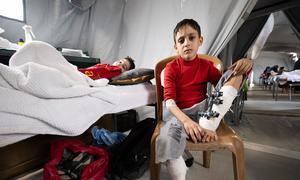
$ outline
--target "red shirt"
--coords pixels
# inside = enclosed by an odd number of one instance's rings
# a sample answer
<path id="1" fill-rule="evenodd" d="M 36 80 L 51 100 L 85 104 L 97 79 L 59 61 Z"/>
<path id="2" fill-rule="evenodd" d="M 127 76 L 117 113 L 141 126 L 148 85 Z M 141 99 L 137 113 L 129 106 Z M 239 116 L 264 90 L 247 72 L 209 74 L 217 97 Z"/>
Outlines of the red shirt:
<path id="1" fill-rule="evenodd" d="M 122 71 L 121 67 L 117 66 L 115 66 L 108 64 L 97 64 L 95 65 L 87 68 L 83 68 L 79 69 L 78 70 L 91 78 L 95 80 L 97 79 L 104 78 L 110 79 L 111 78 L 120 75 Z"/>
<path id="2" fill-rule="evenodd" d="M 164 77 L 164 98 L 165 100 L 169 99 L 173 99 L 177 105 L 180 109 L 185 108 L 191 107 L 195 104 L 200 102 L 206 98 L 207 88 L 207 83 L 209 82 L 216 85 L 221 76 L 221 74 L 219 70 L 215 68 L 215 67 L 211 61 L 203 59 L 197 57 L 191 61 L 186 61 L 179 56 L 178 58 L 171 62 L 166 65 Z"/>

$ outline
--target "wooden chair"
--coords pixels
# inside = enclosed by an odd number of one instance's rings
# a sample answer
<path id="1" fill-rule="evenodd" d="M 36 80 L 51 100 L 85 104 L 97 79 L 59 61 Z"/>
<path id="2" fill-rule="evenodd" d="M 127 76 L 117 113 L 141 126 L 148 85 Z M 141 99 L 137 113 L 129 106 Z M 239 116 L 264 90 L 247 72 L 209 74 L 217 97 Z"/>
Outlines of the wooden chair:
<path id="1" fill-rule="evenodd" d="M 244 180 L 244 146 L 243 142 L 233 130 L 229 126 L 225 124 L 224 120 L 222 120 L 217 130 L 218 140 L 214 142 L 208 143 L 194 143 L 188 140 L 186 147 L 187 150 L 196 151 L 203 151 L 203 166 L 209 169 L 210 165 L 211 152 L 216 150 L 227 149 L 232 152 L 233 166 L 234 176 L 235 180 Z M 160 133 L 160 129 L 163 115 L 163 109 L 162 105 L 163 99 L 163 91 L 161 83 L 161 71 L 165 68 L 166 64 L 175 59 L 178 56 L 172 56 L 162 60 L 156 64 L 155 71 L 156 88 L 157 102 L 156 112 L 157 118 L 157 124 L 151 140 L 151 151 L 150 174 L 150 180 L 159 180 L 160 172 L 160 164 L 155 164 L 155 158 L 156 154 L 155 149 L 156 143 L 156 139 Z M 212 56 L 206 55 L 198 55 L 199 57 L 204 58 L 213 62 L 216 67 L 223 73 L 222 62 L 217 58 Z"/>

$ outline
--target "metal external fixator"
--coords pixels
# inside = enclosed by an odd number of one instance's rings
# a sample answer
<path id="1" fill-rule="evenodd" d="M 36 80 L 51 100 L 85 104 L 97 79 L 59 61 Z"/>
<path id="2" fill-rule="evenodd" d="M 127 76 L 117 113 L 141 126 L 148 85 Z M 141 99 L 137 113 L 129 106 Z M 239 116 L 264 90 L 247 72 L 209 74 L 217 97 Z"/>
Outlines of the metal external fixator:
<path id="1" fill-rule="evenodd" d="M 219 98 L 219 97 L 223 96 L 223 92 L 217 91 L 212 92 L 214 93 L 209 93 L 208 96 L 208 109 L 204 112 L 200 112 L 197 114 L 201 117 L 207 117 L 205 118 L 210 119 L 212 117 L 218 117 L 219 115 L 220 114 L 214 111 L 212 111 L 212 108 L 213 104 L 217 104 L 215 105 L 222 104 L 223 102 L 223 100 Z"/>
<path id="2" fill-rule="evenodd" d="M 205 118 L 210 119 L 212 117 L 218 117 L 219 115 L 220 114 L 214 111 L 206 111 L 204 112 L 199 112 L 199 116 L 202 117 L 207 117 Z"/>

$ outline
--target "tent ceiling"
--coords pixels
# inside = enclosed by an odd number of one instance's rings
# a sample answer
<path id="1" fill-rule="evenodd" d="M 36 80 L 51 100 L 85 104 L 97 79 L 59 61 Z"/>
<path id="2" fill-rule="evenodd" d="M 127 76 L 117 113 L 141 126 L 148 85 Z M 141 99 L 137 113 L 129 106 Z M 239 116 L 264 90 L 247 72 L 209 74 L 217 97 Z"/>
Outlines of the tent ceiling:
<path id="1" fill-rule="evenodd" d="M 294 30 L 293 31 L 293 27 L 285 15 L 282 11 L 274 12 L 274 16 L 275 22 L 273 30 L 268 39 L 264 47 L 264 50 L 267 51 L 288 52 L 296 52 L 300 55 L 300 41 L 297 36 Z"/>
<path id="2" fill-rule="evenodd" d="M 274 17 L 275 21 L 273 30 L 268 39 L 263 49 L 263 50 L 267 51 L 286 52 L 295 52 L 300 54 L 300 42 L 299 29 L 297 30 L 300 26 L 300 13 L 298 13 L 300 10 L 300 0 L 258 0 L 258 1 L 253 11 L 249 17 L 249 19 L 254 19 L 254 18 L 266 15 L 270 13 L 274 13 Z M 291 24 L 290 20 L 294 20 L 293 23 L 295 24 Z M 288 13 L 289 17 L 286 16 Z"/>
<path id="3" fill-rule="evenodd" d="M 300 1 L 298 0 L 258 0 L 253 10 L 248 18 L 249 20 L 252 19 L 262 16 L 267 15 L 273 12 L 275 12 L 281 10 L 287 10 L 296 7 L 300 5 Z"/>
<path id="4" fill-rule="evenodd" d="M 269 14 L 274 13 L 275 19 L 274 31 L 271 34 L 267 40 L 266 44 L 262 50 L 268 51 L 285 52 L 296 52 L 300 57 L 300 42 L 299 44 L 300 36 L 300 0 L 258 0 L 254 8 L 245 22 L 239 30 L 237 34 L 237 38 L 235 47 L 233 53 L 232 60 L 235 60 L 245 56 L 252 43 L 253 43 L 263 27 L 267 20 Z"/>

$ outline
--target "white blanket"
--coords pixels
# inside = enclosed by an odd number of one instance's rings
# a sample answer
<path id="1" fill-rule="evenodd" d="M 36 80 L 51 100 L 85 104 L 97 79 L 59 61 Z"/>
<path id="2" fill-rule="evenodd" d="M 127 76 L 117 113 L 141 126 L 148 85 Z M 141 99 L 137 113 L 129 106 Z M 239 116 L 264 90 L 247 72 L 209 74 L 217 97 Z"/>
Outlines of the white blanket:
<path id="1" fill-rule="evenodd" d="M 0 147 L 13 142 L 2 139 L 8 137 L 20 140 L 17 136 L 24 138 L 39 134 L 53 134 L 74 136 L 82 133 L 93 123 L 104 114 L 112 112 L 117 107 L 120 102 L 120 97 L 107 89 L 107 87 L 99 87 L 106 85 L 108 81 L 104 79 L 98 81 L 94 81 L 78 71 L 76 67 L 67 62 L 61 54 L 56 49 L 45 43 L 39 42 L 34 42 L 26 45 L 16 52 L 10 60 L 10 67 L 0 64 L 0 127 Z"/>
<path id="2" fill-rule="evenodd" d="M 300 70 L 293 70 L 295 71 L 285 72 L 284 72 L 280 75 L 278 75 L 279 78 L 284 79 L 288 81 L 295 82 L 300 82 Z"/>

